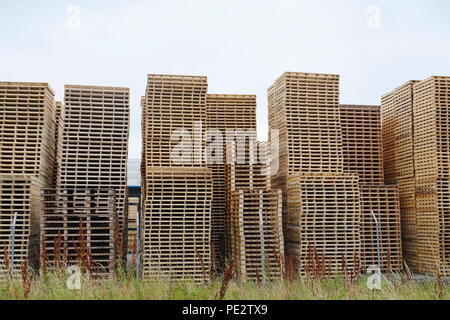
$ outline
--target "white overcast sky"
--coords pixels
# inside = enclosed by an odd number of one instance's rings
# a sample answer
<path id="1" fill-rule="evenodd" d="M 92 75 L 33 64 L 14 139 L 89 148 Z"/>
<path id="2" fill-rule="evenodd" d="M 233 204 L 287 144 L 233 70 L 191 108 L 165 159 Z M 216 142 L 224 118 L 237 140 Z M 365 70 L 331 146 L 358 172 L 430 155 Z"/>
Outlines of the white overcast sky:
<path id="1" fill-rule="evenodd" d="M 208 76 L 209 93 L 258 94 L 257 118 L 259 139 L 267 138 L 267 89 L 278 76 L 287 71 L 341 74 L 341 103 L 358 104 L 379 104 L 381 95 L 408 80 L 425 78 L 432 75 L 450 75 L 450 0 L 297 0 L 293 1 L 207 0 L 177 1 L 173 0 L 121 1 L 112 0 L 98 1 L 0 0 L 0 81 L 30 81 L 49 82 L 57 94 L 57 99 L 62 100 L 64 83 L 131 87 L 131 117 L 129 158 L 140 158 L 140 96 L 144 95 L 147 73 L 202 75 Z M 78 30 L 74 11 L 72 5 L 80 8 L 80 25 Z"/>

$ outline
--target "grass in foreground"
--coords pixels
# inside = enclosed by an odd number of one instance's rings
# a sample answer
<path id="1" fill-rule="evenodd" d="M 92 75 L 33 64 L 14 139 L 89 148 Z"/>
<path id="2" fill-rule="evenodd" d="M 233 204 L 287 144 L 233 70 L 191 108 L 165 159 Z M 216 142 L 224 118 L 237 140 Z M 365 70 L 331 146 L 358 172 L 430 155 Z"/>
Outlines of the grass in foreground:
<path id="1" fill-rule="evenodd" d="M 443 282 L 438 273 L 435 279 L 428 278 L 423 281 L 413 281 L 410 273 L 388 276 L 391 280 L 384 278 L 380 290 L 370 290 L 367 285 L 367 277 L 360 277 L 359 261 L 355 255 L 354 269 L 349 272 L 344 256 L 342 260 L 342 274 L 331 278 L 324 258 L 320 259 L 314 247 L 308 256 L 307 275 L 306 279 L 295 275 L 292 258 L 286 260 L 282 273 L 282 279 L 272 280 L 262 287 L 259 275 L 258 282 L 241 282 L 235 277 L 234 260 L 230 263 L 223 277 L 207 276 L 202 257 L 199 255 L 204 275 L 204 283 L 200 284 L 189 281 L 172 282 L 157 280 L 142 281 L 129 272 L 122 270 L 122 242 L 118 244 L 117 274 L 105 280 L 89 279 L 88 275 L 98 270 L 86 243 L 80 217 L 80 235 L 77 248 L 77 263 L 83 272 L 79 289 L 71 290 L 68 286 L 69 275 L 65 272 L 68 265 L 67 248 L 61 246 L 61 237 L 55 238 L 54 262 L 50 263 L 44 246 L 40 254 L 36 252 L 42 275 L 35 275 L 28 267 L 27 260 L 21 267 L 20 274 L 12 275 L 9 256 L 5 246 L 4 251 L 4 260 L 0 270 L 9 270 L 9 272 L 0 272 L 0 300 L 22 299 L 43 300 L 208 300 L 220 299 L 231 300 L 428 300 L 450 299 L 450 284 Z M 136 239 L 133 246 L 131 271 L 136 264 Z M 214 254 L 215 272 L 217 274 Z M 284 261 L 280 254 L 280 261 Z"/>
<path id="2" fill-rule="evenodd" d="M 33 277 L 28 292 L 24 292 L 21 280 L 14 283 L 15 290 L 11 283 L 7 282 L 0 285 L 0 299 L 62 299 L 113 300 L 117 299 L 124 300 L 130 299 L 135 300 L 213 300 L 219 297 L 222 284 L 221 279 L 200 285 L 187 281 L 172 282 L 151 281 L 143 282 L 138 279 L 129 280 L 123 277 L 112 278 L 105 280 L 89 280 L 82 277 L 80 290 L 70 290 L 67 286 L 67 275 L 62 273 L 49 273 L 39 278 Z M 403 279 L 389 281 L 384 279 L 381 290 L 369 290 L 366 284 L 367 278 L 363 278 L 351 285 L 346 285 L 340 276 L 334 279 L 309 281 L 298 279 L 291 281 L 274 280 L 262 287 L 252 282 L 243 283 L 234 280 L 230 281 L 228 289 L 224 295 L 224 300 L 317 300 L 321 299 L 332 300 L 423 300 L 450 299 L 450 287 L 447 283 L 439 285 L 437 281 L 430 280 L 422 282 L 410 281 Z"/>

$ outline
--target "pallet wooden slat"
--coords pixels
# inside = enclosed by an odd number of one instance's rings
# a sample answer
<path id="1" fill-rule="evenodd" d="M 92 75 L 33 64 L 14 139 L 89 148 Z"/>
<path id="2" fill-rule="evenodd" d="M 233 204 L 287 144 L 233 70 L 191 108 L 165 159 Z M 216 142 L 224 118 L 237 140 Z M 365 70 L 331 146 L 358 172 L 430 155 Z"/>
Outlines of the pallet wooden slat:
<path id="1" fill-rule="evenodd" d="M 120 233 L 126 249 L 127 241 L 128 208 L 127 199 L 127 166 L 130 107 L 129 102 L 129 88 L 76 85 L 66 85 L 64 101 L 65 110 L 64 126 L 62 135 L 60 179 L 60 188 L 65 189 L 89 189 L 93 188 L 106 189 L 114 189 L 116 193 L 117 211 L 119 222 Z"/>

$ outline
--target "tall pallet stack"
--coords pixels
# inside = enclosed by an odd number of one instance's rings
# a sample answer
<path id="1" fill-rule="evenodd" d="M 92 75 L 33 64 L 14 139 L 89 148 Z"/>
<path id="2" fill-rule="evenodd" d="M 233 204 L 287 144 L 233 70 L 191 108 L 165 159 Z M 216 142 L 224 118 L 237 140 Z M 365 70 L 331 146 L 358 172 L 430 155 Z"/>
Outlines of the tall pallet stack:
<path id="1" fill-rule="evenodd" d="M 382 131 L 384 173 L 385 183 L 389 185 L 397 185 L 399 192 L 401 219 L 401 226 L 403 258 L 408 266 L 413 271 L 418 271 L 418 245 L 417 222 L 417 210 L 415 190 L 416 188 L 416 181 L 414 165 L 414 132 L 413 103 L 414 99 L 413 94 L 413 85 L 418 81 L 410 81 L 381 97 Z"/>
<path id="2" fill-rule="evenodd" d="M 141 220 L 142 257 L 143 277 L 147 279 L 156 277 L 172 280 L 187 278 L 202 282 L 205 273 L 209 272 L 211 239 L 211 212 L 212 184 L 211 171 L 203 160 L 202 153 L 206 142 L 202 138 L 206 121 L 206 105 L 207 77 L 190 76 L 148 75 L 146 96 L 142 98 L 142 118 L 143 150 L 141 170 L 142 199 Z"/>
<path id="3" fill-rule="evenodd" d="M 14 260 L 14 267 L 17 271 L 28 257 L 28 261 L 33 265 L 35 261 L 34 247 L 39 250 L 39 216 L 40 208 L 39 193 L 41 187 L 52 187 L 54 179 L 56 109 L 54 98 L 54 92 L 47 83 L 32 83 L 0 82 L 0 89 L 0 223 L 0 261 L 4 262 L 4 249 L 8 250 L 8 254 L 11 258 L 14 212 L 18 213 L 15 233 Z"/>
<path id="4" fill-rule="evenodd" d="M 42 204 L 40 218 L 42 237 L 41 242 L 45 247 L 41 248 L 51 263 L 59 261 L 63 261 L 69 264 L 81 264 L 81 257 L 87 256 L 88 262 L 84 266 L 90 268 L 90 275 L 97 277 L 113 276 L 115 271 L 116 255 L 117 246 L 115 237 L 117 218 L 115 191 L 111 189 L 42 189 L 41 196 Z"/>
<path id="5" fill-rule="evenodd" d="M 360 206 L 360 193 L 357 174 L 291 174 L 288 183 L 288 213 L 286 241 L 288 246 L 288 252 L 293 255 L 296 264 L 300 269 L 301 274 L 305 273 L 305 266 L 307 262 L 309 250 L 317 250 L 319 256 L 324 255 L 328 270 L 335 272 L 342 270 L 342 257 L 344 257 L 349 267 L 353 268 L 355 263 L 354 255 L 360 256 L 360 223 L 361 219 Z"/>
<path id="6" fill-rule="evenodd" d="M 342 139 L 339 109 L 339 75 L 295 73 L 286 72 L 268 89 L 269 127 L 272 138 L 278 129 L 279 147 L 279 170 L 272 180 L 273 187 L 283 190 L 284 201 L 283 206 L 283 223 L 287 253 L 293 255 L 296 265 L 301 272 L 305 272 L 308 248 L 315 247 L 320 254 L 324 254 L 332 272 L 339 272 L 343 255 L 350 269 L 354 266 L 354 255 L 360 255 L 360 213 L 358 175 L 344 173 Z M 277 150 L 274 141 L 270 141 L 270 150 Z"/>
<path id="7" fill-rule="evenodd" d="M 127 196 L 127 168 L 129 125 L 129 88 L 70 85 L 65 85 L 65 116 L 61 152 L 60 186 L 59 190 L 55 190 L 57 194 L 67 192 L 95 192 L 102 190 L 113 190 L 115 194 L 115 210 L 105 213 L 111 215 L 109 219 L 117 219 L 118 235 L 115 229 L 110 235 L 109 243 L 115 243 L 124 253 L 127 247 L 127 211 L 128 207 Z M 87 215 L 82 215 L 84 228 L 88 228 Z M 94 250 L 97 243 L 93 241 L 88 245 Z M 46 237 L 49 245 L 54 242 L 50 237 Z M 74 242 L 68 241 L 67 246 L 72 247 Z M 55 210 L 60 210 L 59 206 Z"/>
<path id="8" fill-rule="evenodd" d="M 208 164 L 212 171 L 213 187 L 213 196 L 211 212 L 211 238 L 214 245 L 218 262 L 222 265 L 225 261 L 225 227 L 226 193 L 225 163 L 223 155 L 226 148 L 226 142 L 230 135 L 247 131 L 247 130 L 256 132 L 256 95 L 229 95 L 207 94 L 207 127 L 211 134 L 220 133 L 222 139 L 221 146 L 221 150 L 216 150 L 218 154 L 213 153 Z"/>
<path id="9" fill-rule="evenodd" d="M 381 128 L 381 115 L 379 106 L 341 105 L 340 109 L 343 143 L 344 171 L 355 172 L 359 174 L 361 206 L 361 266 L 364 272 L 370 265 L 378 265 L 378 249 L 376 224 L 372 215 L 372 210 L 378 220 L 380 248 L 381 267 L 383 271 L 400 271 L 403 264 L 402 255 L 399 196 L 397 186 L 384 186 Z"/>
<path id="10" fill-rule="evenodd" d="M 383 159 L 381 131 L 381 115 L 379 106 L 340 105 L 340 114 L 343 143 L 343 148 L 344 170 L 358 173 L 361 185 L 384 185 Z"/>
<path id="11" fill-rule="evenodd" d="M 281 277 L 284 263 L 280 257 L 284 254 L 284 243 L 282 227 L 282 197 L 281 190 L 271 189 L 268 161 L 266 143 L 258 142 L 253 148 L 249 140 L 245 145 L 245 162 L 238 161 L 238 148 L 235 142 L 228 144 L 226 149 L 227 161 L 225 173 L 226 181 L 226 217 L 225 221 L 226 231 L 226 255 L 228 261 L 235 260 L 239 277 L 243 280 L 260 280 L 264 272 L 270 279 Z M 260 159 L 253 159 L 260 153 Z M 261 228 L 260 213 L 262 220 L 262 230 Z M 251 151 L 254 148 L 256 152 Z"/>
<path id="12" fill-rule="evenodd" d="M 414 84 L 413 89 L 414 147 L 414 163 L 416 182 L 417 234 L 418 272 L 432 274 L 450 275 L 450 116 L 450 77 L 431 77 L 423 81 Z"/>

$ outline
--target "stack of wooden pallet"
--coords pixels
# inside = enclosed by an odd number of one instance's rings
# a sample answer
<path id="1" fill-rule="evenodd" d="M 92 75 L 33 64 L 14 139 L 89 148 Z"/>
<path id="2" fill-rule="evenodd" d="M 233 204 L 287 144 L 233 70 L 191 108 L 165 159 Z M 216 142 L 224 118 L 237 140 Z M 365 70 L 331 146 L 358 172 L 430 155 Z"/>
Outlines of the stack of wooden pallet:
<path id="1" fill-rule="evenodd" d="M 144 280 L 150 277 L 172 280 L 186 278 L 201 282 L 204 278 L 204 272 L 209 275 L 211 212 L 212 183 L 210 170 L 206 168 L 187 168 L 147 167 L 147 195 L 144 201 L 143 219 L 141 223 L 141 228 L 143 240 L 142 253 L 143 265 L 142 263 Z"/>
<path id="2" fill-rule="evenodd" d="M 343 143 L 343 148 L 344 170 L 358 173 L 360 183 L 364 185 L 381 185 L 384 183 L 383 168 L 383 161 L 381 131 L 381 115 L 379 106 L 341 105 L 340 108 L 340 114 Z"/>
<path id="3" fill-rule="evenodd" d="M 315 247 L 320 255 L 324 254 L 332 272 L 337 272 L 341 270 L 342 257 L 346 260 L 349 268 L 353 268 L 355 262 L 354 255 L 360 255 L 360 213 L 358 176 L 354 174 L 344 174 L 343 161 L 342 137 L 339 108 L 339 75 L 292 73 L 283 74 L 268 90 L 269 118 L 269 131 L 278 130 L 279 145 L 278 149 L 279 159 L 279 170 L 272 180 L 273 187 L 282 189 L 285 201 L 283 205 L 283 224 L 288 254 L 292 253 L 301 272 L 305 272 L 308 248 Z M 270 141 L 270 150 L 277 150 L 274 141 Z M 277 136 L 272 133 L 271 137 Z"/>
<path id="4" fill-rule="evenodd" d="M 269 131 L 271 131 L 271 139 L 276 136 L 278 137 L 278 147 L 270 145 L 270 150 L 278 150 L 272 156 L 278 156 L 279 170 L 272 178 L 272 182 L 276 188 L 280 188 L 283 192 L 283 219 L 287 222 L 287 181 L 290 174 L 304 172 L 314 173 L 327 172 L 341 173 L 343 160 L 342 149 L 342 139 L 339 118 L 339 75 L 310 74 L 286 72 L 274 82 L 268 91 Z M 273 132 L 278 130 L 278 135 Z"/>
<path id="5" fill-rule="evenodd" d="M 61 102 L 56 102 L 56 107 L 55 130 L 55 152 L 54 175 L 54 180 L 53 185 L 56 189 L 60 187 L 61 170 L 62 150 L 63 132 L 64 128 L 65 110 L 65 105 Z"/>
<path id="6" fill-rule="evenodd" d="M 217 135 L 222 137 L 221 150 L 214 150 L 216 153 L 210 155 L 211 159 L 208 159 L 208 167 L 212 169 L 213 189 L 213 196 L 211 212 L 211 238 L 214 245 L 218 263 L 222 265 L 225 261 L 224 257 L 225 247 L 225 222 L 226 200 L 226 185 L 224 155 L 223 151 L 226 149 L 226 141 L 231 138 L 230 135 L 244 132 L 248 130 L 256 131 L 256 95 L 225 95 L 207 94 L 207 128 L 212 135 Z M 211 140 L 215 138 L 211 136 Z"/>
<path id="7" fill-rule="evenodd" d="M 137 217 L 139 205 L 139 198 L 134 198 L 136 197 L 130 198 L 132 197 L 128 198 L 128 251 L 129 253 L 133 252 L 133 249 L 135 244 L 135 242 L 137 246 Z"/>
<path id="8" fill-rule="evenodd" d="M 267 156 L 257 161 L 252 156 L 250 142 L 245 143 L 246 160 L 242 165 L 236 159 L 237 145 L 233 142 L 226 146 L 227 161 L 225 173 L 226 183 L 226 255 L 229 261 L 234 260 L 237 266 L 237 272 L 241 279 L 261 280 L 264 272 L 270 279 L 281 277 L 284 262 L 280 258 L 284 253 L 284 243 L 282 227 L 282 197 L 281 190 L 271 189 L 269 169 Z M 259 154 L 267 154 L 266 143 L 258 142 L 254 149 L 263 149 Z M 261 228 L 260 213 L 262 218 L 262 230 Z"/>
<path id="9" fill-rule="evenodd" d="M 119 238 L 115 240 L 117 244 L 122 243 L 122 249 L 127 250 L 127 226 L 128 216 L 127 211 L 128 207 L 127 196 L 127 168 L 129 125 L 129 88 L 88 86 L 72 85 L 65 85 L 65 116 L 62 145 L 60 186 L 62 190 L 81 192 L 88 190 L 111 190 L 115 191 L 116 209 L 118 218 Z M 94 249 L 97 243 L 93 242 L 89 245 Z"/>
<path id="10" fill-rule="evenodd" d="M 300 174 L 291 174 L 288 183 L 288 214 L 286 238 L 290 251 L 293 255 L 301 273 L 305 273 L 309 250 L 315 248 L 320 256 L 324 254 L 328 269 L 334 272 L 341 270 L 343 256 L 350 268 L 354 268 L 354 258 L 355 254 L 359 256 L 360 250 L 360 194 L 357 174 Z"/>
<path id="11" fill-rule="evenodd" d="M 206 123 L 206 103 L 207 81 L 206 77 L 188 76 L 148 75 L 146 96 L 142 98 L 142 127 L 143 149 L 141 171 L 142 200 L 140 232 L 142 241 L 142 268 L 144 280 L 153 277 L 174 280 L 188 278 L 201 282 L 205 275 L 209 273 L 211 237 L 211 210 L 212 188 L 211 171 L 203 161 L 202 153 L 205 145 L 202 124 Z"/>
<path id="12" fill-rule="evenodd" d="M 379 106 L 340 105 L 340 112 L 343 142 L 344 170 L 348 172 L 355 172 L 359 174 L 361 205 L 361 266 L 364 272 L 370 265 L 378 265 L 378 252 L 376 224 L 372 215 L 374 213 L 379 223 L 380 257 L 382 270 L 398 271 L 402 269 L 402 258 L 400 212 L 398 190 L 396 186 L 384 186 L 381 132 L 381 115 Z"/>
<path id="13" fill-rule="evenodd" d="M 439 272 L 443 275 L 450 276 L 450 148 L 450 77 L 431 77 L 423 81 L 416 83 L 413 88 L 414 142 L 414 163 L 416 182 L 417 233 L 418 267 L 419 272 L 434 275 Z"/>
<path id="14" fill-rule="evenodd" d="M 143 156 L 147 166 L 181 166 L 188 167 L 205 165 L 201 156 L 205 146 L 205 141 L 202 136 L 206 122 L 206 107 L 207 77 L 197 76 L 155 75 L 148 75 L 146 95 L 141 101 L 146 103 L 143 109 L 143 128 L 145 135 L 145 147 Z M 185 146 L 186 154 L 175 152 Z M 185 141 L 180 141 L 183 135 L 187 133 Z"/>
<path id="15" fill-rule="evenodd" d="M 417 215 L 416 198 L 415 193 L 416 183 L 414 165 L 414 132 L 413 109 L 413 85 L 418 81 L 409 81 L 381 98 L 383 155 L 385 183 L 389 185 L 397 185 L 399 190 L 403 258 L 408 266 L 413 271 L 418 271 Z"/>
<path id="16" fill-rule="evenodd" d="M 230 228 L 231 252 L 231 257 L 236 263 L 238 274 L 242 280 L 260 280 L 264 272 L 271 279 L 281 277 L 283 265 L 280 257 L 284 252 L 284 246 L 282 230 L 282 199 L 281 190 L 261 189 L 238 189 L 231 193 L 229 201 Z M 262 216 L 263 227 L 261 230 L 260 217 L 260 212 Z"/>
<path id="17" fill-rule="evenodd" d="M 17 270 L 25 261 L 29 252 L 28 260 L 33 266 L 35 262 L 34 247 L 39 248 L 39 212 L 40 208 L 39 191 L 41 187 L 52 187 L 54 179 L 56 107 L 54 99 L 54 92 L 47 83 L 24 83 L 0 82 L 0 120 L 2 124 L 0 130 L 0 245 L 0 261 L 4 261 L 4 248 L 11 257 L 13 238 L 13 222 L 14 212 L 18 212 L 15 236 L 14 257 L 14 266 Z"/>
<path id="18" fill-rule="evenodd" d="M 61 261 L 71 264 L 79 264 L 85 262 L 84 266 L 89 268 L 91 276 L 106 276 L 114 274 L 116 253 L 116 228 L 117 216 L 115 196 L 115 191 L 111 189 L 99 189 L 75 190 L 63 189 L 42 189 L 41 198 L 43 204 L 40 217 L 40 223 L 42 235 L 41 244 L 46 247 L 40 249 L 45 251 L 50 263 Z M 87 260 L 83 261 L 84 256 Z"/>
<path id="19" fill-rule="evenodd" d="M 361 267 L 364 272 L 371 266 L 378 266 L 378 260 L 377 225 L 372 215 L 372 211 L 375 214 L 378 225 L 380 253 L 380 266 L 382 271 L 396 272 L 403 270 L 400 217 L 400 211 L 398 189 L 396 186 L 372 185 L 360 185 L 361 209 Z"/>

